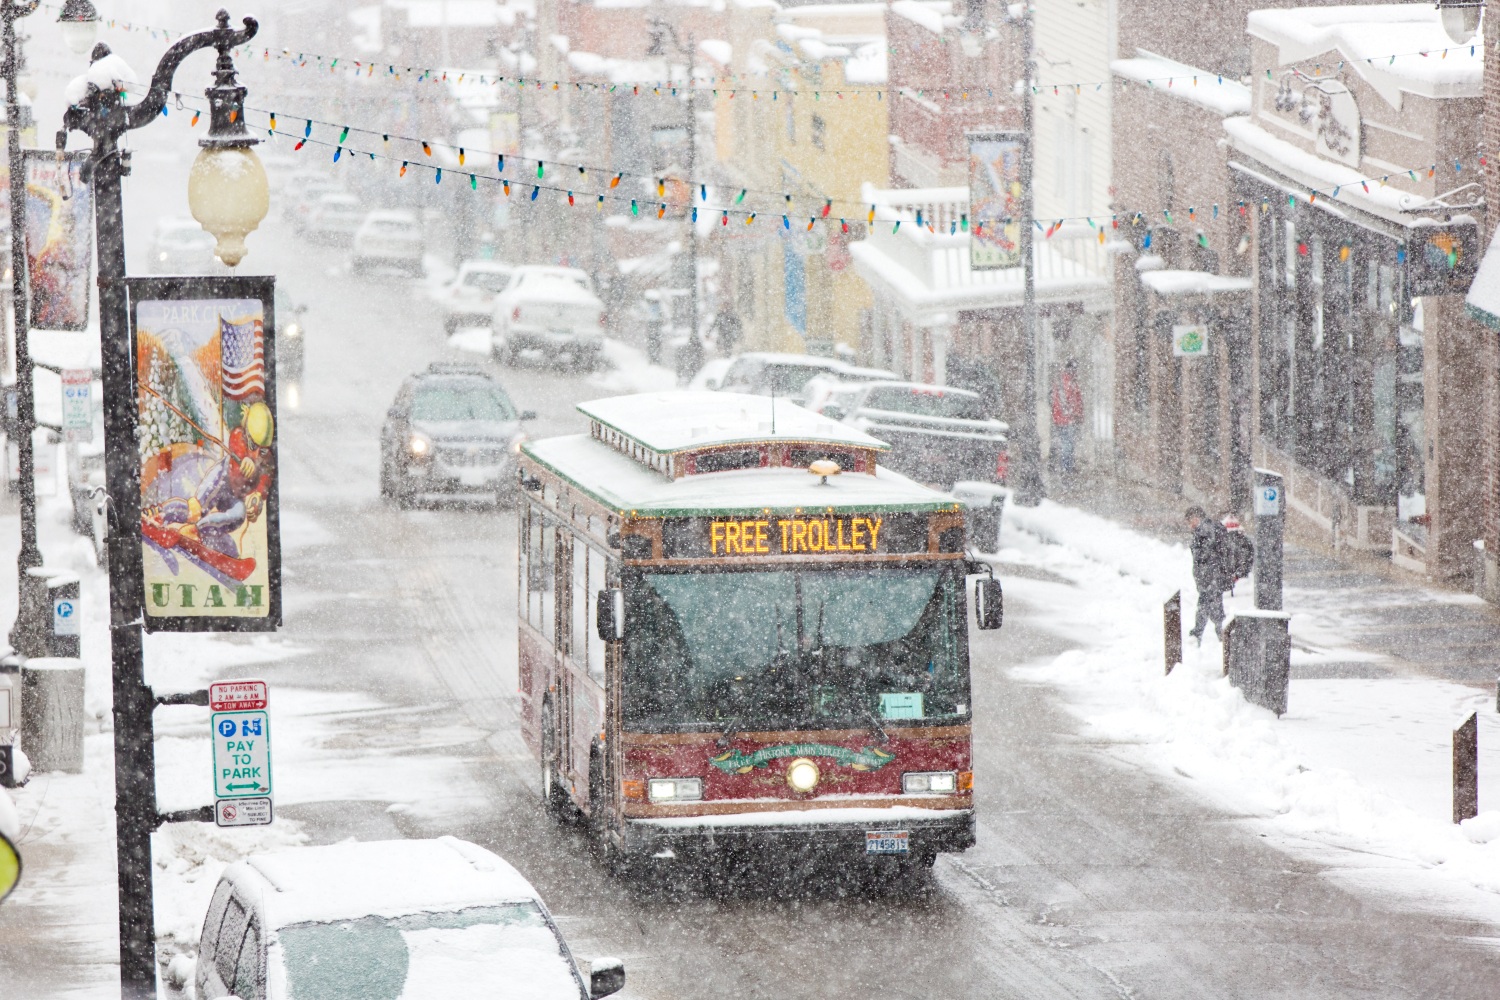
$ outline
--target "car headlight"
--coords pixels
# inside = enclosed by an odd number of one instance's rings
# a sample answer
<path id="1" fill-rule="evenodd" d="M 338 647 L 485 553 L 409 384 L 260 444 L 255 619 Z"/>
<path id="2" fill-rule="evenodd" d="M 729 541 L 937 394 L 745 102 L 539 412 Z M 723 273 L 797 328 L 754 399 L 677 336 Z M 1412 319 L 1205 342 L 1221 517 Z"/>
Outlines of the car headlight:
<path id="1" fill-rule="evenodd" d="M 424 458 L 430 455 L 432 448 L 432 442 L 425 435 L 413 433 L 409 439 L 408 446 L 410 453 L 417 458 Z"/>
<path id="2" fill-rule="evenodd" d="M 703 798 L 703 782 L 702 778 L 649 778 L 647 790 L 650 801 L 654 802 L 677 801 L 697 801 Z"/>
<path id="3" fill-rule="evenodd" d="M 805 758 L 796 758 L 788 767 L 786 779 L 789 786 L 794 792 L 805 793 L 812 791 L 820 781 L 820 773 L 818 767 L 812 760 Z"/>
<path id="4" fill-rule="evenodd" d="M 511 442 L 509 447 L 511 452 L 518 455 L 527 438 L 525 434 L 518 434 Z"/>
<path id="5" fill-rule="evenodd" d="M 957 772 L 946 771 L 944 772 L 920 772 L 906 773 L 902 775 L 903 792 L 910 794 L 951 794 L 958 790 Z"/>
<path id="6" fill-rule="evenodd" d="M 159 260 L 164 262 L 169 259 L 169 255 L 166 251 L 159 252 Z"/>
<path id="7" fill-rule="evenodd" d="M 292 339 L 298 338 L 302 332 L 299 324 L 295 323 L 291 323 L 286 326 L 283 332 L 286 337 Z"/>

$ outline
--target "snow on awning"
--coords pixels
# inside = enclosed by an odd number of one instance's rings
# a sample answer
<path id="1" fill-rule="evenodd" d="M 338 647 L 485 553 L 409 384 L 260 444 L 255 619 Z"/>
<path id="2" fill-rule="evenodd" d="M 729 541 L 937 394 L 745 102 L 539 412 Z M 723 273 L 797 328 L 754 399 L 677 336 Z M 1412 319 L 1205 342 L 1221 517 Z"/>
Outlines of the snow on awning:
<path id="1" fill-rule="evenodd" d="M 1143 286 L 1162 296 L 1207 295 L 1250 292 L 1253 288 L 1253 279 L 1246 277 L 1233 277 L 1198 271 L 1169 269 L 1150 269 L 1139 272 L 1139 279 Z"/>
<path id="2" fill-rule="evenodd" d="M 1236 80 L 1224 79 L 1213 72 L 1142 52 L 1137 58 L 1111 60 L 1110 69 L 1114 75 L 1156 88 L 1166 96 L 1190 102 L 1225 116 L 1250 114 L 1251 108 L 1251 93 L 1249 88 Z"/>
<path id="3" fill-rule="evenodd" d="M 1497 229 L 1482 259 L 1465 300 L 1468 313 L 1470 317 L 1496 330 L 1500 330 L 1500 229 Z"/>

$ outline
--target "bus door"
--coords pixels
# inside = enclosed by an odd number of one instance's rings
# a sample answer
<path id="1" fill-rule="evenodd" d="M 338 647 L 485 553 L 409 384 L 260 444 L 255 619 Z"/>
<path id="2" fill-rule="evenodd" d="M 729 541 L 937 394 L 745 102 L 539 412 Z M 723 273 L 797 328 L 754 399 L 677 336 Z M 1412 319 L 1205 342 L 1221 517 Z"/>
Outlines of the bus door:
<path id="1" fill-rule="evenodd" d="M 555 681 L 554 706 L 557 736 L 558 764 L 560 773 L 573 782 L 575 773 L 574 758 L 574 712 L 573 708 L 574 682 L 569 662 L 572 642 L 573 548 L 571 533 L 561 524 L 551 529 L 555 532 L 554 591 L 556 597 L 554 631 L 553 664 Z"/>

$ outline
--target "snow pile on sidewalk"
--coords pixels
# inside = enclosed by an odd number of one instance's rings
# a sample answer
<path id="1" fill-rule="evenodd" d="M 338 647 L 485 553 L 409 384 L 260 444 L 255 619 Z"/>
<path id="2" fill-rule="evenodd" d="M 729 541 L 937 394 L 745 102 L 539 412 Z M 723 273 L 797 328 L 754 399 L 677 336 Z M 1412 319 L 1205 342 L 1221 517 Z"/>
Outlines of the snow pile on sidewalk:
<path id="1" fill-rule="evenodd" d="M 1187 628 L 1195 598 L 1188 552 L 1079 511 L 1046 502 L 1040 508 L 1007 508 L 999 560 L 1008 594 L 1038 609 L 1045 627 L 1082 645 L 1055 658 L 1013 669 L 1019 679 L 1056 686 L 1086 725 L 1087 736 L 1116 744 L 1110 752 L 1150 767 L 1230 812 L 1242 814 L 1273 842 L 1335 868 L 1341 879 L 1430 905 L 1500 922 L 1500 811 L 1490 810 L 1459 827 L 1451 822 L 1450 731 L 1472 711 L 1480 710 L 1481 804 L 1500 802 L 1500 726 L 1487 691 L 1429 678 L 1293 680 L 1284 718 L 1250 705 L 1222 674 L 1222 650 L 1210 635 L 1200 650 L 1189 640 L 1184 664 L 1165 677 L 1161 633 L 1162 603 L 1181 587 Z M 1036 567 L 1050 578 L 1041 580 L 1003 574 L 1004 564 Z M 1325 617 L 1319 624 L 1319 639 L 1337 639 L 1335 626 Z M 1313 649 L 1293 662 L 1330 657 L 1333 651 Z M 1249 607 L 1248 586 L 1229 605 Z M 1292 605 L 1294 640 L 1306 645 Z M 1358 658 L 1341 649 L 1334 657 L 1343 663 Z"/>
<path id="2" fill-rule="evenodd" d="M 677 387 L 676 376 L 669 369 L 649 362 L 644 351 L 611 338 L 605 338 L 601 353 L 609 368 L 589 377 L 590 384 L 615 393 L 621 394 L 669 390 Z"/>

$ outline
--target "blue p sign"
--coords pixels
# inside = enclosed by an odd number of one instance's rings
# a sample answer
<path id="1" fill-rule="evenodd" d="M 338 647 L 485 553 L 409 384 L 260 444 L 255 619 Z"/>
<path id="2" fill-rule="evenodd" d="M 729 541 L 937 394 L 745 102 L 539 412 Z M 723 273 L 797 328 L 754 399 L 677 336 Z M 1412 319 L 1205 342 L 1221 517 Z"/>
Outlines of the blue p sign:
<path id="1" fill-rule="evenodd" d="M 234 737 L 236 730 L 236 722 L 232 719 L 222 719 L 218 725 L 219 732 L 223 737 L 227 738 Z"/>

